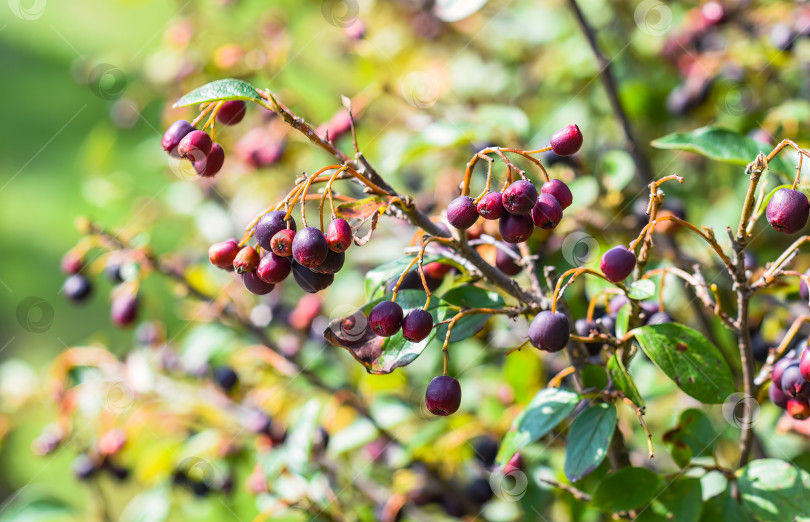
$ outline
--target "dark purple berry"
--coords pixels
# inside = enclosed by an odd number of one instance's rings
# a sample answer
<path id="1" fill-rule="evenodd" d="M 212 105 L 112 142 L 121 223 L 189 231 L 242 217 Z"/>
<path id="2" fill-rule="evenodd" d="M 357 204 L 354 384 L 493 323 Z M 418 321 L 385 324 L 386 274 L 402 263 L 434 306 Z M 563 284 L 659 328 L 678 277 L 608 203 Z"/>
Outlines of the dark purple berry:
<path id="1" fill-rule="evenodd" d="M 115 479 L 120 482 L 125 481 L 129 476 L 129 471 L 126 467 L 120 466 L 109 460 L 104 460 L 102 464 L 101 468 L 109 473 Z"/>
<path id="2" fill-rule="evenodd" d="M 290 217 L 289 222 L 285 221 L 286 212 L 279 210 L 269 212 L 260 218 L 255 227 L 254 235 L 258 244 L 267 251 L 272 251 L 271 241 L 274 235 L 281 230 L 289 228 L 293 231 L 298 230 L 294 219 Z"/>
<path id="3" fill-rule="evenodd" d="M 82 481 L 90 479 L 99 469 L 95 461 L 89 456 L 85 454 L 80 454 L 73 461 L 72 467 L 74 475 L 77 479 Z"/>
<path id="4" fill-rule="evenodd" d="M 506 213 L 499 219 L 499 230 L 503 240 L 508 243 L 516 243 L 525 242 L 532 234 L 534 227 L 532 219 L 530 215 L 515 215 L 510 213 Z"/>
<path id="5" fill-rule="evenodd" d="M 221 366 L 213 369 L 213 376 L 215 381 L 220 388 L 226 392 L 230 392 L 235 387 L 238 382 L 238 376 L 234 370 L 228 366 Z"/>
<path id="6" fill-rule="evenodd" d="M 600 267 L 603 273 L 610 282 L 617 283 L 623 281 L 631 274 L 636 264 L 636 260 L 635 255 L 624 246 L 620 245 L 612 248 L 603 254 L 600 264 Z"/>
<path id="7" fill-rule="evenodd" d="M 433 327 L 433 319 L 430 313 L 422 309 L 413 309 L 402 319 L 402 325 L 403 337 L 410 342 L 419 342 L 428 337 Z"/>
<path id="8" fill-rule="evenodd" d="M 612 298 L 609 303 L 608 307 L 608 311 L 610 314 L 615 316 L 620 310 L 625 305 L 630 303 L 629 298 L 623 294 L 619 294 Z"/>
<path id="9" fill-rule="evenodd" d="M 807 398 L 810 393 L 810 383 L 803 378 L 800 369 L 799 364 L 795 363 L 784 369 L 781 378 L 782 390 L 787 396 L 792 398 L 803 397 Z"/>
<path id="10" fill-rule="evenodd" d="M 766 217 L 770 225 L 777 231 L 789 234 L 795 233 L 802 229 L 806 224 L 810 213 L 810 205 L 806 196 L 801 191 L 783 188 L 776 191 L 769 202 L 766 209 Z"/>
<path id="11" fill-rule="evenodd" d="M 309 293 L 316 293 L 330 286 L 334 280 L 334 274 L 326 274 L 316 273 L 300 264 L 296 262 L 292 262 L 292 270 L 293 276 L 297 284 L 305 291 Z"/>
<path id="12" fill-rule="evenodd" d="M 240 248 L 236 240 L 228 240 L 210 245 L 208 253 L 211 264 L 219 268 L 228 269 L 233 269 L 234 260 L 241 249 Z"/>
<path id="13" fill-rule="evenodd" d="M 513 257 L 507 253 L 502 248 L 498 247 L 496 250 L 496 256 L 495 265 L 500 271 L 509 276 L 514 276 L 520 273 L 523 267 Z M 505 246 L 517 254 L 519 254 L 517 247 L 511 244 Z"/>
<path id="14" fill-rule="evenodd" d="M 122 273 L 122 265 L 119 257 L 110 255 L 106 261 L 105 265 L 104 272 L 109 281 L 115 284 L 122 283 L 124 280 Z"/>
<path id="15" fill-rule="evenodd" d="M 126 288 L 122 288 L 116 292 L 113 298 L 111 306 L 111 319 L 114 325 L 121 328 L 131 326 L 137 318 L 139 309 L 139 297 L 136 291 Z"/>
<path id="16" fill-rule="evenodd" d="M 499 449 L 499 445 L 497 441 L 488 435 L 483 435 L 473 440 L 472 445 L 475 458 L 486 468 L 491 468 L 494 464 Z"/>
<path id="17" fill-rule="evenodd" d="M 443 375 L 432 378 L 427 388 L 425 398 L 425 403 L 427 408 L 432 414 L 440 416 L 447 416 L 456 412 L 460 406 L 461 398 L 461 389 L 459 381 L 449 376 Z"/>
<path id="18" fill-rule="evenodd" d="M 310 268 L 318 266 L 325 261 L 329 250 L 325 236 L 320 230 L 314 227 L 306 227 L 296 233 L 292 245 L 292 251 L 295 261 L 304 266 Z"/>
<path id="19" fill-rule="evenodd" d="M 536 187 L 529 180 L 518 180 L 507 187 L 502 194 L 502 201 L 504 209 L 510 214 L 519 215 L 523 215 L 529 213 L 537 202 L 538 194 Z"/>
<path id="20" fill-rule="evenodd" d="M 594 322 L 583 318 L 575 320 L 574 329 L 578 336 L 585 337 L 589 337 L 593 335 L 597 335 L 601 333 L 599 326 Z M 602 342 L 598 340 L 593 341 L 583 341 L 583 343 L 586 347 L 591 355 L 595 355 L 601 351 Z"/>
<path id="21" fill-rule="evenodd" d="M 275 285 L 264 281 L 259 277 L 256 271 L 242 273 L 242 280 L 244 285 L 248 291 L 256 295 L 264 295 L 269 293 L 274 289 Z"/>
<path id="22" fill-rule="evenodd" d="M 73 302 L 83 302 L 92 294 L 92 285 L 89 279 L 80 274 L 75 274 L 68 277 L 63 284 L 62 291 L 67 299 Z"/>
<path id="23" fill-rule="evenodd" d="M 79 273 L 83 267 L 83 257 L 72 250 L 70 250 L 63 255 L 61 262 L 61 269 L 65 275 L 71 275 Z"/>
<path id="24" fill-rule="evenodd" d="M 499 192 L 490 192 L 479 200 L 477 207 L 478 214 L 485 219 L 490 220 L 496 220 L 503 216 L 505 209 L 502 200 L 503 195 Z"/>
<path id="25" fill-rule="evenodd" d="M 345 252 L 337 252 L 329 250 L 323 263 L 311 269 L 312 271 L 317 273 L 334 274 L 338 273 L 343 267 L 345 260 Z"/>
<path id="26" fill-rule="evenodd" d="M 460 196 L 452 201 L 447 208 L 447 221 L 454 227 L 461 230 L 470 228 L 477 220 L 479 216 L 476 206 L 473 199 L 467 196 Z"/>
<path id="27" fill-rule="evenodd" d="M 615 328 L 616 324 L 615 321 L 615 317 L 608 315 L 606 315 L 598 319 L 597 323 L 601 325 L 604 330 L 611 335 L 615 336 Z"/>
<path id="28" fill-rule="evenodd" d="M 244 246 L 237 254 L 233 262 L 233 266 L 237 273 L 242 274 L 254 271 L 258 265 L 260 260 L 260 257 L 255 247 L 249 246 Z"/>
<path id="29" fill-rule="evenodd" d="M 786 406 L 786 409 L 789 415 L 798 420 L 804 420 L 810 417 L 810 405 L 807 400 L 807 399 L 799 397 L 800 398 L 788 398 Z"/>
<path id="30" fill-rule="evenodd" d="M 531 343 L 536 347 L 543 351 L 550 352 L 557 352 L 565 348 L 570 336 L 570 332 L 569 323 L 566 315 L 559 312 L 541 311 L 534 319 L 530 325 L 529 330 L 529 338 Z"/>
<path id="31" fill-rule="evenodd" d="M 257 276 L 263 281 L 267 283 L 276 284 L 282 282 L 289 274 L 291 270 L 291 259 L 282 257 L 271 252 L 262 257 L 256 269 Z"/>
<path id="32" fill-rule="evenodd" d="M 220 107 L 216 117 L 217 121 L 225 125 L 235 125 L 241 122 L 246 112 L 246 105 L 244 101 L 240 100 L 231 100 L 223 103 Z"/>
<path id="33" fill-rule="evenodd" d="M 205 131 L 195 130 L 183 137 L 178 146 L 178 152 L 182 158 L 186 158 L 194 162 L 204 160 L 210 152 L 213 144 L 211 138 Z"/>
<path id="34" fill-rule="evenodd" d="M 535 226 L 548 230 L 556 228 L 563 216 L 563 211 L 561 205 L 554 196 L 547 194 L 542 194 L 538 197 L 537 202 L 531 211 L 531 216 Z"/>
<path id="35" fill-rule="evenodd" d="M 271 240 L 271 251 L 275 254 L 282 257 L 288 257 L 292 256 L 292 243 L 295 235 L 295 231 L 291 229 L 282 229 L 273 236 Z"/>
<path id="36" fill-rule="evenodd" d="M 569 188 L 565 183 L 558 179 L 551 179 L 543 184 L 541 188 L 541 194 L 548 194 L 555 197 L 563 210 L 564 210 L 572 204 L 573 200 L 573 196 Z"/>
<path id="37" fill-rule="evenodd" d="M 788 398 L 784 393 L 779 386 L 772 382 L 769 388 L 769 397 L 772 402 L 779 407 L 786 410 Z"/>
<path id="38" fill-rule="evenodd" d="M 177 150 L 179 144 L 184 137 L 196 129 L 188 121 L 182 120 L 178 120 L 171 125 L 166 131 L 162 139 L 162 148 L 171 155 L 179 158 L 180 155 Z"/>
<path id="39" fill-rule="evenodd" d="M 466 496 L 475 504 L 480 506 L 490 501 L 494 495 L 489 479 L 482 477 L 474 479 L 467 487 L 465 491 Z"/>
<path id="40" fill-rule="evenodd" d="M 399 331 L 401 327 L 403 319 L 403 309 L 395 302 L 386 300 L 379 303 L 371 310 L 368 317 L 369 325 L 378 336 L 385 337 L 390 337 Z"/>
<path id="41" fill-rule="evenodd" d="M 353 233 L 351 228 L 347 221 L 341 218 L 338 218 L 329 223 L 326 233 L 326 239 L 329 249 L 335 252 L 345 252 L 352 243 Z"/>
<path id="42" fill-rule="evenodd" d="M 556 132 L 551 136 L 550 143 L 553 152 L 558 155 L 563 156 L 567 156 L 575 154 L 580 148 L 583 142 L 583 135 L 577 125 L 572 124 L 565 127 Z"/>
<path id="43" fill-rule="evenodd" d="M 658 311 L 650 315 L 646 323 L 648 325 L 652 325 L 669 323 L 673 322 L 673 318 L 666 312 L 662 311 Z"/>
<path id="44" fill-rule="evenodd" d="M 796 359 L 788 357 L 784 357 L 778 361 L 774 364 L 771 377 L 772 381 L 777 387 L 782 388 L 782 376 L 784 371 L 787 367 L 800 362 Z"/>
<path id="45" fill-rule="evenodd" d="M 193 162 L 193 166 L 198 175 L 205 177 L 213 177 L 220 171 L 224 163 L 225 155 L 223 149 L 219 143 L 213 143 L 209 154 L 201 160 L 197 160 Z"/>

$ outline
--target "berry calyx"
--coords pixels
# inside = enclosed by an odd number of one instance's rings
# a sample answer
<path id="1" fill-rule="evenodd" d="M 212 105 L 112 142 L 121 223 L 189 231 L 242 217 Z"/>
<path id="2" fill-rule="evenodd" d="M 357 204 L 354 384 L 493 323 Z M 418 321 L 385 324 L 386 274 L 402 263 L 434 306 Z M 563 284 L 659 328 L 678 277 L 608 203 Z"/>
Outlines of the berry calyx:
<path id="1" fill-rule="evenodd" d="M 368 317 L 369 325 L 378 336 L 385 337 L 389 337 L 397 333 L 401 329 L 403 318 L 403 311 L 399 304 L 392 301 L 383 301 L 374 306 Z"/>
<path id="2" fill-rule="evenodd" d="M 223 103 L 218 110 L 216 120 L 225 125 L 235 125 L 242 121 L 246 112 L 246 103 L 241 100 L 230 100 Z"/>
<path id="3" fill-rule="evenodd" d="M 540 194 L 535 205 L 531 210 L 531 216 L 535 226 L 548 230 L 556 228 L 563 216 L 563 211 L 561 205 L 553 195 L 545 194 Z"/>
<path id="4" fill-rule="evenodd" d="M 174 157 L 181 157 L 177 149 L 179 144 L 184 137 L 196 129 L 186 120 L 179 120 L 175 122 L 166 130 L 162 139 L 162 146 L 164 150 Z"/>
<path id="5" fill-rule="evenodd" d="M 462 230 L 470 228 L 477 220 L 479 216 L 476 206 L 472 198 L 465 196 L 460 196 L 452 201 L 447 208 L 447 221 L 455 228 Z"/>
<path id="6" fill-rule="evenodd" d="M 766 209 L 766 217 L 770 225 L 777 231 L 789 234 L 795 233 L 802 229 L 806 224 L 810 215 L 810 205 L 806 196 L 801 191 L 783 188 L 776 191 L 769 202 Z"/>
<path id="7" fill-rule="evenodd" d="M 261 258 L 256 269 L 257 276 L 263 281 L 267 283 L 276 284 L 282 282 L 289 274 L 291 270 L 291 259 L 279 256 L 271 252 Z"/>
<path id="8" fill-rule="evenodd" d="M 558 179 L 551 179 L 543 184 L 541 188 L 541 194 L 548 194 L 555 197 L 563 210 L 564 210 L 572 204 L 573 200 L 573 196 L 569 188 L 565 183 Z"/>
<path id="9" fill-rule="evenodd" d="M 193 130 L 183 137 L 179 143 L 177 149 L 180 157 L 189 159 L 193 162 L 204 160 L 211 151 L 213 143 L 210 137 L 206 132 L 198 130 Z"/>
<path id="10" fill-rule="evenodd" d="M 510 214 L 521 215 L 529 213 L 537 202 L 538 194 L 536 187 L 529 180 L 518 180 L 510 185 L 503 191 L 502 198 L 502 203 L 505 210 Z"/>
<path id="11" fill-rule="evenodd" d="M 461 388 L 458 380 L 450 376 L 442 375 L 433 378 L 428 385 L 425 397 L 425 403 L 428 410 L 433 414 L 439 416 L 447 416 L 456 412 L 460 406 L 461 398 Z"/>
<path id="12" fill-rule="evenodd" d="M 583 136 L 578 126 L 574 124 L 565 127 L 559 130 L 552 135 L 550 139 L 550 144 L 553 152 L 558 155 L 563 156 L 573 155 L 580 149 L 583 142 Z"/>
<path id="13" fill-rule="evenodd" d="M 271 241 L 274 235 L 280 231 L 288 228 L 294 232 L 297 230 L 296 221 L 290 216 L 289 221 L 285 221 L 286 212 L 279 210 L 269 212 L 260 218 L 254 229 L 254 234 L 258 244 L 267 251 L 273 251 Z"/>
<path id="14" fill-rule="evenodd" d="M 490 220 L 496 220 L 503 216 L 506 211 L 503 205 L 502 199 L 503 195 L 499 192 L 489 192 L 479 200 L 477 207 L 478 214 L 485 219 Z"/>
<path id="15" fill-rule="evenodd" d="M 233 261 L 233 267 L 237 273 L 242 274 L 255 270 L 259 263 L 260 257 L 256 249 L 251 246 L 244 246 L 237 254 Z"/>
<path id="16" fill-rule="evenodd" d="M 425 339 L 430 333 L 433 327 L 433 319 L 430 313 L 422 309 L 413 309 L 402 319 L 402 327 L 403 337 L 410 342 L 419 342 Z"/>
<path id="17" fill-rule="evenodd" d="M 328 245 L 324 234 L 318 229 L 314 227 L 306 227 L 296 233 L 292 243 L 292 254 L 296 262 L 308 268 L 312 268 L 317 266 L 324 262 L 329 251 Z"/>
<path id="18" fill-rule="evenodd" d="M 636 259 L 634 254 L 623 245 L 619 245 L 612 248 L 603 254 L 600 264 L 600 268 L 608 280 L 614 283 L 620 282 L 627 278 L 632 272 L 636 265 Z"/>
<path id="19" fill-rule="evenodd" d="M 496 250 L 496 254 L 495 265 L 500 271 L 509 276 L 515 276 L 521 272 L 523 267 L 510 255 L 504 251 L 506 249 L 498 247 Z M 510 244 L 505 247 L 518 254 L 520 254 L 516 246 Z"/>
<path id="20" fill-rule="evenodd" d="M 351 244 L 353 235 L 351 227 L 345 219 L 337 218 L 329 223 L 326 232 L 326 239 L 329 249 L 335 252 L 345 252 Z"/>
<path id="21" fill-rule="evenodd" d="M 66 298 L 71 301 L 77 303 L 85 301 L 92 294 L 92 285 L 89 279 L 80 274 L 75 274 L 68 277 L 63 284 L 62 291 Z"/>
<path id="22" fill-rule="evenodd" d="M 202 177 L 213 177 L 220 171 L 224 163 L 225 155 L 222 146 L 218 143 L 213 143 L 209 153 L 205 158 L 193 162 L 193 166 L 196 172 Z"/>
<path id="23" fill-rule="evenodd" d="M 516 243 L 525 242 L 531 235 L 534 229 L 534 225 L 530 215 L 515 215 L 510 213 L 506 213 L 499 219 L 499 230 L 503 240 L 508 243 Z"/>
<path id="24" fill-rule="evenodd" d="M 242 274 L 242 280 L 245 287 L 248 291 L 256 295 L 264 295 L 269 293 L 274 289 L 275 285 L 271 283 L 268 283 L 259 278 L 255 270 Z"/>
<path id="25" fill-rule="evenodd" d="M 566 315 L 559 312 L 541 311 L 534 319 L 530 325 L 528 334 L 531 343 L 540 350 L 548 352 L 557 352 L 564 349 L 570 337 L 570 329 L 568 319 Z"/>
<path id="26" fill-rule="evenodd" d="M 326 288 L 332 284 L 334 280 L 334 275 L 325 273 L 316 273 L 304 266 L 296 262 L 292 262 L 292 270 L 293 276 L 296 282 L 305 292 L 312 293 L 316 293 Z"/>
<path id="27" fill-rule="evenodd" d="M 282 229 L 273 236 L 270 243 L 271 251 L 275 254 L 282 257 L 290 257 L 292 254 L 292 243 L 295 235 L 295 231 L 291 229 Z"/>
<path id="28" fill-rule="evenodd" d="M 210 263 L 218 268 L 227 269 L 233 269 L 233 262 L 240 250 L 237 241 L 233 239 L 213 244 L 209 248 L 208 254 Z"/>

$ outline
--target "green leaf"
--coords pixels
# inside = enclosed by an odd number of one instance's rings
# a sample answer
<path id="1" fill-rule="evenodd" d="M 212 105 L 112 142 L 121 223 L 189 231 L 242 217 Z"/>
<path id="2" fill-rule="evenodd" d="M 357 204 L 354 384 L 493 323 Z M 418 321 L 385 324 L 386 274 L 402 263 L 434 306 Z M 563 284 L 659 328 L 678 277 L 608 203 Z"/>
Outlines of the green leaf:
<path id="1" fill-rule="evenodd" d="M 686 133 L 676 133 L 668 135 L 653 141 L 652 146 L 661 149 L 668 149 L 683 150 L 696 153 L 721 162 L 739 165 L 746 165 L 753 161 L 760 152 L 768 152 L 769 147 L 753 139 L 729 130 L 717 127 L 702 127 Z M 769 163 L 769 169 L 787 176 L 792 180 L 795 170 L 782 156 L 778 156 Z"/>
<path id="2" fill-rule="evenodd" d="M 602 155 L 601 166 L 595 171 L 600 173 L 602 184 L 609 190 L 615 192 L 619 192 L 627 186 L 634 179 L 635 171 L 635 164 L 630 154 L 623 150 L 611 150 Z"/>
<path id="3" fill-rule="evenodd" d="M 373 214 L 388 204 L 388 200 L 379 196 L 372 196 L 365 198 L 349 202 L 341 203 L 335 207 L 335 213 L 337 217 L 345 219 L 357 219 L 364 220 L 369 218 Z"/>
<path id="4" fill-rule="evenodd" d="M 365 288 L 367 299 L 375 299 L 386 292 L 386 285 L 400 276 L 414 258 L 414 256 L 404 256 L 376 267 L 366 273 L 365 282 Z M 423 259 L 424 264 L 442 259 L 439 255 L 426 254 Z M 415 265 L 411 270 L 416 270 Z M 422 291 L 423 296 L 425 291 Z"/>
<path id="5" fill-rule="evenodd" d="M 703 506 L 700 522 L 756 522 L 743 505 L 734 498 L 730 485 L 725 491 L 705 502 Z"/>
<path id="6" fill-rule="evenodd" d="M 504 466 L 517 451 L 547 434 L 573 411 L 580 399 L 579 394 L 567 390 L 555 388 L 544 388 L 537 392 L 524 411 L 516 417 L 502 441 L 496 460 L 499 465 Z"/>
<path id="7" fill-rule="evenodd" d="M 583 388 L 596 388 L 602 390 L 607 388 L 608 384 L 608 377 L 604 367 L 601 365 L 591 364 L 587 364 L 582 368 L 581 375 L 583 383 Z"/>
<path id="8" fill-rule="evenodd" d="M 63 501 L 54 497 L 39 495 L 33 495 L 29 497 L 18 497 L 11 501 L 10 505 L 5 505 L 0 512 L 0 522 L 51 522 L 73 520 L 74 509 Z"/>
<path id="9" fill-rule="evenodd" d="M 702 487 L 700 479 L 692 477 L 681 477 L 668 484 L 664 488 L 647 507 L 643 509 L 635 520 L 639 522 L 667 522 L 671 521 L 684 522 L 699 522 L 702 509 Z"/>
<path id="10" fill-rule="evenodd" d="M 650 279 L 640 279 L 642 280 L 635 281 L 631 284 L 627 294 L 631 299 L 640 300 L 645 300 L 655 296 L 656 287 L 655 283 Z"/>
<path id="11" fill-rule="evenodd" d="M 613 404 L 601 403 L 591 406 L 578 415 L 572 424 L 566 440 L 564 475 L 573 483 L 581 479 L 593 471 L 600 464 L 607 454 L 607 450 L 615 428 L 617 419 L 617 411 Z"/>
<path id="12" fill-rule="evenodd" d="M 193 105 L 206 102 L 229 100 L 241 100 L 258 102 L 262 99 L 256 89 L 248 83 L 241 80 L 233 79 L 221 79 L 209 83 L 198 88 L 188 93 L 179 99 L 173 106 L 174 108 Z"/>
<path id="13" fill-rule="evenodd" d="M 712 404 L 722 403 L 728 396 L 735 392 L 731 371 L 717 348 L 699 332 L 684 325 L 673 323 L 642 326 L 632 331 L 636 339 L 649 358 L 686 393 L 703 403 Z"/>
<path id="14" fill-rule="evenodd" d="M 445 303 L 458 307 L 471 308 L 502 308 L 505 304 L 503 298 L 496 292 L 483 289 L 469 284 L 465 284 L 451 289 L 441 297 Z M 475 335 L 482 329 L 491 316 L 487 314 L 475 314 L 463 317 L 455 323 L 450 336 L 450 342 L 457 342 Z M 457 309 L 446 307 L 441 307 L 438 316 L 440 322 L 452 318 L 458 313 Z M 438 328 L 437 336 L 443 340 L 446 334 L 448 325 L 443 325 Z"/>
<path id="15" fill-rule="evenodd" d="M 171 503 L 170 492 L 168 488 L 163 486 L 150 490 L 144 491 L 135 496 L 126 506 L 121 516 L 121 522 L 160 522 L 167 519 L 169 515 Z"/>
<path id="16" fill-rule="evenodd" d="M 757 520 L 778 522 L 800 520 L 810 520 L 810 474 L 788 462 L 776 459 L 760 459 L 753 461 L 737 472 L 739 490 L 744 504 Z"/>
<path id="17" fill-rule="evenodd" d="M 717 433 L 710 419 L 703 411 L 696 409 L 687 409 L 681 413 L 680 420 L 677 427 L 664 434 L 663 440 L 669 449 L 675 462 L 682 467 L 688 465 L 694 457 L 711 456 L 713 452 L 714 444 L 717 439 Z"/>
<path id="18" fill-rule="evenodd" d="M 645 407 L 645 403 L 636 386 L 631 376 L 618 356 L 614 353 L 608 361 L 607 366 L 607 370 L 615 388 L 620 391 L 639 408 Z"/>
<path id="19" fill-rule="evenodd" d="M 626 334 L 629 327 L 630 316 L 632 309 L 631 304 L 626 304 L 622 306 L 617 314 L 615 322 L 615 330 L 617 338 L 622 338 Z"/>
<path id="20" fill-rule="evenodd" d="M 607 476 L 601 481 L 592 497 L 592 505 L 597 508 L 608 513 L 613 513 L 630 510 L 645 505 L 653 499 L 657 491 L 663 486 L 664 480 L 652 471 L 645 468 L 635 467 L 626 467 Z"/>

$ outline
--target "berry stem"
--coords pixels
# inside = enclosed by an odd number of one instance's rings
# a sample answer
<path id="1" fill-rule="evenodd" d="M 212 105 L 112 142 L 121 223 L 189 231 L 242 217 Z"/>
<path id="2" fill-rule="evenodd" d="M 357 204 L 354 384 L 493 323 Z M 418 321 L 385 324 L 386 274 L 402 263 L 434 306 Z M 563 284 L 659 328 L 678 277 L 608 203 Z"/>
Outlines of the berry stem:
<path id="1" fill-rule="evenodd" d="M 191 125 L 196 128 L 200 121 L 212 110 L 213 110 L 216 105 L 213 101 L 209 103 L 205 103 L 201 105 L 201 111 L 199 115 L 193 120 L 192 119 Z"/>
<path id="2" fill-rule="evenodd" d="M 397 281 L 394 287 L 391 300 L 393 302 L 395 302 L 399 291 L 400 286 L 404 279 L 407 274 L 411 269 L 418 261 L 420 257 L 414 257 L 412 261 L 409 264 L 404 270 Z"/>
<path id="3" fill-rule="evenodd" d="M 323 210 L 325 199 L 328 193 L 331 210 L 331 216 L 334 220 L 334 205 L 332 191 L 332 185 L 338 176 L 348 168 L 344 165 L 334 171 L 329 179 L 325 188 L 320 198 L 319 208 L 320 222 L 320 227 L 323 232 L 324 228 Z"/>
<path id="4" fill-rule="evenodd" d="M 485 155 L 481 158 L 488 162 L 487 175 L 484 191 L 483 189 L 482 193 L 478 197 L 474 199 L 474 203 L 478 206 L 479 201 L 488 193 L 490 192 L 491 181 L 494 161 L 491 157 Z"/>
<path id="5" fill-rule="evenodd" d="M 559 388 L 562 384 L 562 380 L 575 372 L 574 366 L 568 366 L 559 372 L 550 379 L 546 387 L 547 388 Z"/>
<path id="6" fill-rule="evenodd" d="M 643 408 L 638 407 L 629 399 L 625 396 L 622 396 L 622 401 L 630 407 L 636 414 L 638 418 L 639 422 L 647 437 L 648 449 L 648 458 L 653 460 L 654 456 L 654 450 L 653 446 L 652 435 L 647 426 L 643 416 L 644 414 Z"/>
<path id="7" fill-rule="evenodd" d="M 556 308 L 557 302 L 561 295 L 568 286 L 574 282 L 576 278 L 583 274 L 590 274 L 603 279 L 614 285 L 619 286 L 609 280 L 601 273 L 589 268 L 583 267 L 570 269 L 562 274 L 557 281 L 552 298 L 551 307 L 550 309 L 552 313 L 556 313 Z M 563 287 L 563 282 L 568 275 L 572 276 L 568 282 Z"/>

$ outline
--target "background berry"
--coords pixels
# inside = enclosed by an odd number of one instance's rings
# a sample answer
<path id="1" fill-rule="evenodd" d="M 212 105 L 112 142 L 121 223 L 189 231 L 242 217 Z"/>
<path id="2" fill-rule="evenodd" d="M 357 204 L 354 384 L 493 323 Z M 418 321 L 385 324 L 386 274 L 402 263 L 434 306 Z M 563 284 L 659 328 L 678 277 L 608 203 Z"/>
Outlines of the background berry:
<path id="1" fill-rule="evenodd" d="M 92 285 L 88 278 L 80 274 L 75 274 L 68 277 L 63 284 L 62 291 L 66 298 L 74 302 L 83 302 L 92 294 Z"/>
<path id="2" fill-rule="evenodd" d="M 499 246 L 496 249 L 496 260 L 495 264 L 497 268 L 507 275 L 511 276 L 515 276 L 521 272 L 523 267 L 510 255 L 503 251 L 504 249 Z M 508 248 L 517 254 L 519 254 L 519 250 L 515 245 L 507 244 L 506 248 Z"/>

